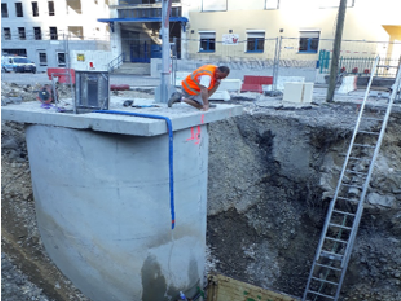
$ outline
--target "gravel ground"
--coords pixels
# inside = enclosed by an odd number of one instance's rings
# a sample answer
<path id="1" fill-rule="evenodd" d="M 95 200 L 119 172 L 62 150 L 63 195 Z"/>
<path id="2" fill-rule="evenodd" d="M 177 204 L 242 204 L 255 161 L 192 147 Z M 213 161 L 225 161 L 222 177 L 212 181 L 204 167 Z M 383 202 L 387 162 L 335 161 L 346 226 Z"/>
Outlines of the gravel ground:
<path id="1" fill-rule="evenodd" d="M 28 277 L 18 269 L 17 265 L 14 262 L 8 255 L 1 251 L 1 299 L 4 301 L 54 301 L 42 293 L 42 289 L 37 286 L 28 280 Z"/>

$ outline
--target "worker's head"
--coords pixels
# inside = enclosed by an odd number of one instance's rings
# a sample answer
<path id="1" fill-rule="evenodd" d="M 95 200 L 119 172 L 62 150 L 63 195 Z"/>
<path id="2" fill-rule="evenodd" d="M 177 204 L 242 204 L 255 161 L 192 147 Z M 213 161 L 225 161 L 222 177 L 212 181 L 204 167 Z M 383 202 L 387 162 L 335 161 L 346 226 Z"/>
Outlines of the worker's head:
<path id="1" fill-rule="evenodd" d="M 219 79 L 223 79 L 227 77 L 229 75 L 230 71 L 229 67 L 225 66 L 219 66 L 216 71 L 216 78 Z"/>

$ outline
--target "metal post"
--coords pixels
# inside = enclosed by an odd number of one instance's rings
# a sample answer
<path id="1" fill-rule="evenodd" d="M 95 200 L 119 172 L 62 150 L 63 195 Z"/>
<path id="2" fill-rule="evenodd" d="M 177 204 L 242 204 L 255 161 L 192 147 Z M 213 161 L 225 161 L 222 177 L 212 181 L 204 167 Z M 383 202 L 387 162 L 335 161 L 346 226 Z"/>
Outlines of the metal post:
<path id="1" fill-rule="evenodd" d="M 177 48 L 177 38 L 173 36 L 172 56 L 173 54 L 172 69 L 172 79 L 173 83 L 172 84 L 174 93 L 176 90 L 176 82 L 177 64 L 177 55 L 178 57 Z"/>
<path id="2" fill-rule="evenodd" d="M 330 80 L 328 89 L 327 94 L 326 101 L 329 102 L 333 101 L 335 91 L 336 81 L 336 77 L 338 74 L 338 68 L 340 53 L 341 44 L 341 40 L 344 24 L 345 15 L 345 11 L 347 3 L 347 0 L 340 0 L 340 3 L 338 15 L 337 24 L 334 43 L 333 52 L 330 71 Z"/>
<path id="3" fill-rule="evenodd" d="M 53 98 L 55 110 L 56 114 L 58 111 L 58 98 L 56 101 L 57 95 L 56 97 L 56 92 L 54 80 L 54 74 L 51 74 L 51 81 L 52 83 L 51 88 L 53 92 Z"/>
<path id="4" fill-rule="evenodd" d="M 283 36 L 278 37 L 280 38 L 276 38 L 276 41 L 275 54 L 273 66 L 273 92 L 277 92 L 278 75 L 279 71 L 279 64 L 281 53 L 282 42 Z"/>
<path id="5" fill-rule="evenodd" d="M 68 44 L 68 33 L 66 36 L 63 34 L 64 43 L 65 45 L 64 49 L 65 49 L 66 69 L 66 74 L 69 79 L 70 88 L 71 92 L 72 106 L 73 113 L 76 114 L 76 110 L 75 97 L 75 93 L 72 82 L 72 75 L 70 70 L 71 68 L 71 61 L 69 49 Z"/>
<path id="6" fill-rule="evenodd" d="M 162 42 L 163 40 L 162 49 L 162 75 L 161 79 L 160 100 L 163 103 L 167 103 L 169 95 L 168 96 L 169 80 L 169 68 L 170 56 L 169 33 L 169 15 L 171 10 L 172 0 L 163 0 L 162 7 Z"/>
<path id="7" fill-rule="evenodd" d="M 273 69 L 273 84 L 272 91 L 276 91 L 277 79 L 276 68 L 278 52 L 278 36 L 275 40 L 275 50 L 274 54 Z"/>

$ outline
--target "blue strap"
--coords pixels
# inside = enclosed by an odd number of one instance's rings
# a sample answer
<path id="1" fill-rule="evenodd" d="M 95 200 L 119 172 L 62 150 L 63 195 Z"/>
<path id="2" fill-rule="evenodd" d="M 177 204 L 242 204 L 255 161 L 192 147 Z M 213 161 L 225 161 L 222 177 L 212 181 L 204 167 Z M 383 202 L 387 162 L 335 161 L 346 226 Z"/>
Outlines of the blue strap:
<path id="1" fill-rule="evenodd" d="M 125 111 L 109 110 L 94 110 L 93 113 L 113 114 L 120 115 L 125 115 L 145 118 L 158 119 L 162 119 L 166 121 L 168 129 L 169 141 L 169 185 L 171 205 L 172 230 L 175 225 L 174 206 L 174 202 L 173 167 L 173 134 L 172 123 L 170 119 L 166 117 L 158 115 L 145 114 L 133 113 Z"/>

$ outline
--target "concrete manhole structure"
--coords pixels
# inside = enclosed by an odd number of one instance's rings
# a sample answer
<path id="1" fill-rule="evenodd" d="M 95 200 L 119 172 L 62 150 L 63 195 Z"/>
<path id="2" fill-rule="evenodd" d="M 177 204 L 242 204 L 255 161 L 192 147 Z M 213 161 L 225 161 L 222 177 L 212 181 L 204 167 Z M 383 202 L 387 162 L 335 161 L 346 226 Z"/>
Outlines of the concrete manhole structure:
<path id="1" fill-rule="evenodd" d="M 2 107 L 2 119 L 25 123 L 27 127 L 26 136 L 38 224 L 43 242 L 50 257 L 65 275 L 87 296 L 95 301 L 126 300 L 166 300 L 177 297 L 181 291 L 190 296 L 195 294 L 197 287 L 202 287 L 203 279 L 206 238 L 208 155 L 208 123 L 242 114 L 242 106 L 219 105 L 216 109 L 200 112 L 179 104 L 171 110 L 164 107 L 142 109 L 141 114 L 161 115 L 170 119 L 173 127 L 173 163 L 169 168 L 169 137 L 166 122 L 162 120 L 115 115 L 91 113 L 87 114 L 63 114 L 41 108 L 37 101 Z M 170 172 L 171 166 L 174 177 L 172 181 Z M 174 192 L 172 201 L 172 187 Z"/>

